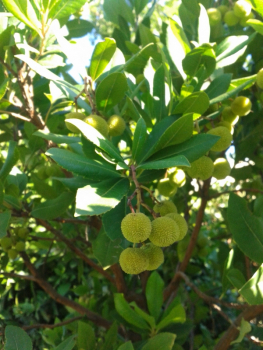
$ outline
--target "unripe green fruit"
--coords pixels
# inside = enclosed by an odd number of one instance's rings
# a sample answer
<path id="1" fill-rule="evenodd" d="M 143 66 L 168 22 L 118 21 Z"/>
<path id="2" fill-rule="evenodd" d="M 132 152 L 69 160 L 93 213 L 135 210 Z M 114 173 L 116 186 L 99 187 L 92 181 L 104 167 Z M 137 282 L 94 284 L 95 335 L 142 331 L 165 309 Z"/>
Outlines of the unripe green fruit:
<path id="1" fill-rule="evenodd" d="M 231 11 L 227 11 L 224 16 L 224 22 L 229 26 L 235 26 L 239 21 L 239 17 L 236 16 L 234 12 L 235 11 L 229 10 Z"/>
<path id="2" fill-rule="evenodd" d="M 216 123 L 217 127 L 220 126 L 226 127 L 230 132 L 231 134 L 233 130 L 233 129 L 232 125 L 228 122 L 224 121 L 219 122 L 217 125 Z"/>
<path id="3" fill-rule="evenodd" d="M 211 26 L 214 26 L 220 23 L 221 19 L 221 12 L 216 8 L 209 8 L 207 11 L 207 13 L 209 18 L 209 22 Z"/>
<path id="4" fill-rule="evenodd" d="M 61 175 L 61 171 L 58 165 L 56 164 L 48 164 L 48 166 L 46 168 L 46 175 L 47 173 L 48 177 L 55 176 L 59 176 Z"/>
<path id="5" fill-rule="evenodd" d="M 153 208 L 153 209 L 157 214 L 158 212 L 161 216 L 165 216 L 166 214 L 173 213 L 177 213 L 177 209 L 175 205 L 172 201 L 167 200 L 160 203 L 155 204 Z"/>
<path id="6" fill-rule="evenodd" d="M 8 257 L 13 260 L 17 258 L 18 254 L 18 251 L 14 249 L 10 249 L 6 252 L 8 253 Z"/>
<path id="7" fill-rule="evenodd" d="M 3 237 L 0 242 L 1 242 L 1 247 L 2 245 L 3 250 L 5 250 L 5 251 L 12 247 L 12 241 L 11 237 Z"/>
<path id="8" fill-rule="evenodd" d="M 240 19 L 240 22 L 239 22 L 242 27 L 247 27 L 249 24 L 246 22 L 250 19 L 254 19 L 255 18 L 255 14 L 254 16 L 253 12 L 249 12 L 251 13 L 247 16 Z"/>
<path id="9" fill-rule="evenodd" d="M 177 186 L 175 183 L 171 183 L 169 178 L 163 178 L 165 179 L 161 179 L 158 183 L 157 188 L 160 194 L 166 197 L 170 197 L 174 195 L 177 191 Z"/>
<path id="10" fill-rule="evenodd" d="M 171 213 L 166 215 L 166 217 L 168 217 L 174 220 L 177 224 L 179 228 L 180 232 L 180 234 L 178 238 L 178 241 L 182 240 L 185 236 L 187 232 L 188 228 L 188 226 L 186 220 L 185 221 L 184 217 L 177 213 Z"/>
<path id="11" fill-rule="evenodd" d="M 68 122 L 67 123 L 67 119 L 75 119 L 84 120 L 86 117 L 87 116 L 82 113 L 76 112 L 71 112 L 66 115 L 66 118 L 65 123 L 67 128 L 74 133 L 80 133 L 80 130 L 75 126 Z"/>
<path id="12" fill-rule="evenodd" d="M 149 238 L 151 231 L 151 222 L 149 218 L 144 214 L 142 213 L 129 213 L 129 214 L 125 216 L 121 223 L 121 230 L 125 238 L 129 241 L 133 243 L 138 243 L 143 242 Z"/>
<path id="13" fill-rule="evenodd" d="M 250 4 L 243 0 L 238 0 L 234 5 L 234 9 L 233 7 L 234 13 L 235 15 L 240 18 L 243 18 L 249 15 L 251 11 L 251 7 Z"/>
<path id="14" fill-rule="evenodd" d="M 181 169 L 175 168 L 171 168 L 171 170 L 169 172 L 169 179 L 172 184 L 176 184 L 178 187 L 182 187 L 185 184 L 186 180 L 185 172 Z"/>
<path id="15" fill-rule="evenodd" d="M 223 17 L 228 10 L 228 6 L 224 5 L 220 5 L 218 8 L 218 9 L 221 13 L 221 14 Z"/>
<path id="16" fill-rule="evenodd" d="M 230 175 L 231 169 L 231 168 L 228 162 L 225 158 L 218 158 L 214 163 L 214 171 L 212 176 L 219 180 L 223 179 Z"/>
<path id="17" fill-rule="evenodd" d="M 42 166 L 38 166 L 36 169 L 37 171 L 37 175 L 39 179 L 44 180 L 48 178 L 48 176 L 46 172 L 46 166 L 44 165 L 40 165 Z"/>
<path id="18" fill-rule="evenodd" d="M 258 86 L 262 89 L 263 89 L 263 69 L 261 69 L 257 74 L 256 78 L 256 82 Z"/>
<path id="19" fill-rule="evenodd" d="M 25 243 L 20 241 L 21 242 L 17 242 L 15 246 L 15 251 L 16 249 L 19 253 L 20 252 L 25 250 Z"/>
<path id="20" fill-rule="evenodd" d="M 152 230 L 149 238 L 152 243 L 157 246 L 162 247 L 166 247 L 172 244 L 177 241 L 180 236 L 180 231 L 179 227 L 176 222 L 172 219 L 168 217 L 158 217 L 157 219 L 153 220 L 152 225 Z"/>
<path id="21" fill-rule="evenodd" d="M 99 132 L 106 138 L 107 137 L 109 132 L 109 128 L 107 123 L 102 117 L 95 115 L 90 115 L 84 119 L 84 123 L 85 122 L 93 127 Z"/>
<path id="22" fill-rule="evenodd" d="M 224 122 L 225 121 L 231 124 L 237 119 L 237 115 L 232 111 L 231 107 L 225 107 L 222 112 L 222 117 Z"/>
<path id="23" fill-rule="evenodd" d="M 110 117 L 108 121 L 109 133 L 110 136 L 114 136 L 113 137 L 122 135 L 126 127 L 126 124 L 123 118 L 117 115 L 114 115 Z"/>
<path id="24" fill-rule="evenodd" d="M 14 184 L 9 184 L 5 189 L 5 194 L 11 195 L 15 197 L 18 197 L 20 193 L 19 187 Z"/>
<path id="25" fill-rule="evenodd" d="M 207 246 L 208 244 L 209 246 L 209 240 L 207 236 L 201 231 L 198 236 L 197 243 L 197 245 L 199 248 L 203 248 Z"/>
<path id="26" fill-rule="evenodd" d="M 28 234 L 29 234 L 29 230 L 26 228 L 19 228 L 19 229 L 17 233 L 18 237 L 23 238 L 21 239 L 26 239 Z"/>
<path id="27" fill-rule="evenodd" d="M 159 247 L 158 247 L 151 243 L 148 243 L 146 244 L 139 249 L 142 249 L 144 251 L 147 256 L 149 260 L 149 264 L 147 268 L 148 271 L 151 271 L 157 269 L 164 261 L 164 255 L 162 249 Z"/>
<path id="28" fill-rule="evenodd" d="M 139 85 L 145 78 L 143 74 L 140 74 L 136 76 L 136 84 Z M 148 89 L 146 81 L 140 86 L 141 93 L 142 92 L 146 92 Z"/>
<path id="29" fill-rule="evenodd" d="M 220 152 L 225 150 L 231 145 L 232 137 L 231 133 L 230 132 L 227 128 L 223 126 L 218 126 L 220 127 L 217 127 L 208 131 L 207 133 L 213 135 L 220 136 L 220 138 L 214 145 L 211 149 L 211 151 Z"/>
<path id="30" fill-rule="evenodd" d="M 205 180 L 211 177 L 212 175 L 214 166 L 213 165 L 213 161 L 208 157 L 204 156 L 200 158 L 192 163 L 191 162 L 191 167 L 187 169 L 187 172 L 190 177 L 199 179 L 204 180 Z"/>
<path id="31" fill-rule="evenodd" d="M 239 96 L 235 98 L 231 105 L 231 108 L 234 114 L 241 116 L 244 116 L 248 114 L 251 110 L 252 104 L 249 98 L 243 96 Z"/>
<path id="32" fill-rule="evenodd" d="M 206 112 L 204 113 L 207 115 L 211 114 L 218 111 L 219 109 L 219 104 L 217 103 L 210 105 Z"/>
<path id="33" fill-rule="evenodd" d="M 146 270 L 149 264 L 149 260 L 147 256 L 143 250 L 139 248 L 128 248 L 124 250 L 123 250 L 121 254 L 120 253 L 119 262 L 121 267 L 124 272 L 128 274 L 138 274 Z"/>
<path id="34" fill-rule="evenodd" d="M 199 249 L 197 253 L 198 257 L 202 258 L 206 258 L 209 252 L 208 247 L 204 247 L 200 249 Z"/>

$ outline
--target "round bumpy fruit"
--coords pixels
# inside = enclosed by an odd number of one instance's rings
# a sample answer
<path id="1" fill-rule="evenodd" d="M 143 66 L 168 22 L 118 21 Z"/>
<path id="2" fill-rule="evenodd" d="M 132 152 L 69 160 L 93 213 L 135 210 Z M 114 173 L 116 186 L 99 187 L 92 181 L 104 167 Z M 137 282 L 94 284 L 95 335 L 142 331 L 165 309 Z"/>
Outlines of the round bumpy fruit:
<path id="1" fill-rule="evenodd" d="M 17 232 L 18 237 L 23 238 L 21 239 L 26 239 L 28 234 L 29 234 L 29 230 L 26 228 L 19 228 L 19 230 Z"/>
<path id="2" fill-rule="evenodd" d="M 171 183 L 169 178 L 163 178 L 165 179 L 161 179 L 158 183 L 157 188 L 160 194 L 166 197 L 170 197 L 174 195 L 177 191 L 177 186 L 175 183 Z"/>
<path id="3" fill-rule="evenodd" d="M 231 108 L 234 114 L 241 116 L 244 116 L 248 114 L 251 110 L 252 104 L 249 98 L 243 96 L 239 96 L 235 98 L 231 105 Z"/>
<path id="4" fill-rule="evenodd" d="M 222 16 L 224 16 L 224 15 L 228 10 L 228 6 L 224 5 L 220 5 L 218 8 L 218 9 L 221 13 Z"/>
<path id="5" fill-rule="evenodd" d="M 169 172 L 169 179 L 172 184 L 175 184 L 179 187 L 181 187 L 185 184 L 186 180 L 185 172 L 183 170 L 176 168 L 171 168 L 171 170 Z"/>
<path id="6" fill-rule="evenodd" d="M 188 227 L 186 220 L 185 221 L 184 217 L 177 213 L 171 213 L 166 215 L 166 217 L 168 217 L 174 220 L 177 224 L 179 228 L 180 232 L 180 234 L 178 238 L 178 241 L 183 239 L 187 233 Z"/>
<path id="7" fill-rule="evenodd" d="M 214 166 L 213 165 L 213 161 L 208 157 L 204 156 L 200 158 L 192 163 L 191 162 L 191 167 L 187 169 L 187 172 L 190 177 L 199 179 L 204 180 L 205 180 L 211 177 L 212 175 Z"/>
<path id="8" fill-rule="evenodd" d="M 233 129 L 232 125 L 228 122 L 224 121 L 222 121 L 217 124 L 215 125 L 220 126 L 222 126 L 227 128 L 231 133 L 232 134 Z"/>
<path id="9" fill-rule="evenodd" d="M 122 135 L 123 131 L 124 132 L 126 125 L 126 124 L 123 118 L 117 115 L 114 115 L 110 117 L 108 121 L 109 133 L 110 136 L 114 136 L 113 137 Z"/>
<path id="10" fill-rule="evenodd" d="M 121 267 L 124 272 L 128 274 L 138 274 L 144 271 L 148 268 L 149 262 L 149 260 L 147 256 L 143 250 L 139 248 L 128 248 L 124 250 L 123 250 L 121 254 L 120 253 L 119 262 Z"/>
<path id="11" fill-rule="evenodd" d="M 229 26 L 234 26 L 239 23 L 240 18 L 235 15 L 234 11 L 230 10 L 231 11 L 227 11 L 224 16 L 224 22 Z"/>
<path id="12" fill-rule="evenodd" d="M 68 122 L 67 123 L 67 119 L 77 119 L 84 120 L 86 117 L 87 116 L 82 113 L 76 112 L 71 112 L 66 115 L 66 118 L 65 123 L 67 128 L 74 133 L 79 133 L 80 131 L 77 127 Z"/>
<path id="13" fill-rule="evenodd" d="M 263 69 L 261 69 L 257 74 L 256 78 L 256 82 L 259 87 L 259 88 L 263 89 Z"/>
<path id="14" fill-rule="evenodd" d="M 232 111 L 231 107 L 225 107 L 222 112 L 222 117 L 224 122 L 225 121 L 231 124 L 236 120 L 238 116 Z"/>
<path id="15" fill-rule="evenodd" d="M 3 250 L 7 251 L 8 249 L 12 247 L 12 241 L 11 237 L 3 237 L 1 240 L 1 245 L 3 249 Z"/>
<path id="16" fill-rule="evenodd" d="M 220 23 L 221 21 L 221 12 L 216 8 L 209 8 L 207 11 L 207 13 L 209 18 L 209 22 L 211 26 L 214 26 Z"/>
<path id="17" fill-rule="evenodd" d="M 126 215 L 122 221 L 121 224 L 121 229 L 124 236 L 127 240 L 133 243 L 138 243 L 143 242 L 149 238 L 151 231 L 151 222 L 150 220 L 145 214 L 141 213 L 131 213 L 127 215 Z"/>
<path id="18" fill-rule="evenodd" d="M 250 4 L 243 0 L 238 0 L 234 5 L 234 9 L 233 7 L 234 13 L 237 17 L 242 18 L 246 17 L 250 14 L 251 10 L 251 8 Z"/>
<path id="19" fill-rule="evenodd" d="M 230 176 L 231 168 L 228 162 L 225 158 L 218 158 L 214 163 L 214 171 L 212 176 L 219 180 L 226 178 L 229 174 Z"/>
<path id="20" fill-rule="evenodd" d="M 176 222 L 172 219 L 168 217 L 160 217 L 152 221 L 152 230 L 149 238 L 152 243 L 157 246 L 162 247 L 166 247 L 172 244 L 177 241 L 180 236 L 180 231 L 179 227 Z"/>
<path id="21" fill-rule="evenodd" d="M 232 137 L 231 133 L 230 132 L 227 128 L 223 126 L 218 126 L 220 127 L 217 127 L 208 131 L 207 133 L 213 135 L 220 136 L 220 138 L 214 145 L 211 149 L 211 151 L 220 152 L 225 150 L 231 145 Z"/>
<path id="22" fill-rule="evenodd" d="M 16 249 L 19 253 L 20 252 L 25 250 L 25 243 L 20 241 L 21 242 L 17 242 L 15 246 L 15 251 Z"/>
<path id="23" fill-rule="evenodd" d="M 84 123 L 85 122 L 93 127 L 105 137 L 107 137 L 109 132 L 109 128 L 107 122 L 101 117 L 97 115 L 90 115 L 84 119 Z"/>
<path id="24" fill-rule="evenodd" d="M 7 252 L 9 258 L 13 260 L 17 258 L 18 254 L 18 251 L 14 249 L 9 249 Z"/>
<path id="25" fill-rule="evenodd" d="M 175 205 L 172 201 L 167 200 L 160 203 L 155 204 L 153 208 L 153 209 L 157 214 L 158 212 L 161 216 L 165 216 L 166 214 L 173 213 L 177 213 L 177 209 Z"/>
<path id="26" fill-rule="evenodd" d="M 159 247 L 158 247 L 151 243 L 148 243 L 146 244 L 139 249 L 142 249 L 144 251 L 147 256 L 149 260 L 149 264 L 147 268 L 148 271 L 151 271 L 157 269 L 164 261 L 164 255 L 162 249 Z"/>

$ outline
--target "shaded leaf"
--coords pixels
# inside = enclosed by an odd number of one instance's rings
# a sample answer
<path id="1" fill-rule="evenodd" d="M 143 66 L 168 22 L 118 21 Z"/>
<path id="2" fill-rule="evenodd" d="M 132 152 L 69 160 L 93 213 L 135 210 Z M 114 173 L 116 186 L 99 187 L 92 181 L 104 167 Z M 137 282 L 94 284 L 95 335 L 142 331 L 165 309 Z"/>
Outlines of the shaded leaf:
<path id="1" fill-rule="evenodd" d="M 53 349 L 56 350 L 72 350 L 74 347 L 76 343 L 75 338 L 77 337 L 74 335 L 69 337 L 60 344 L 55 348 Z"/>
<path id="2" fill-rule="evenodd" d="M 133 144 L 132 149 L 132 158 L 135 160 L 137 160 L 137 156 L 139 155 L 142 150 L 146 139 L 147 133 L 147 128 L 145 122 L 143 118 L 140 118 L 137 123 L 136 128 L 134 134 Z"/>
<path id="3" fill-rule="evenodd" d="M 230 269 L 227 273 L 227 275 L 226 275 L 228 279 L 233 285 L 234 287 L 238 289 L 242 288 L 242 287 L 246 282 L 246 280 L 244 276 L 240 270 L 236 269 Z"/>
<path id="4" fill-rule="evenodd" d="M 164 282 L 163 280 L 158 273 L 159 272 L 153 271 L 155 272 L 152 272 L 147 282 L 146 289 L 146 297 L 148 309 L 150 313 L 155 319 L 156 321 L 158 320 L 163 302 L 163 294 Z"/>
<path id="5" fill-rule="evenodd" d="M 172 308 L 172 309 L 167 316 L 166 316 L 157 324 L 156 329 L 159 330 L 166 327 L 167 326 L 172 323 L 184 323 L 186 320 L 186 314 L 184 308 L 181 304 L 179 304 Z"/>
<path id="6" fill-rule="evenodd" d="M 94 331 L 92 327 L 92 326 L 87 323 L 82 321 L 78 321 L 78 328 L 77 345 L 78 349 L 93 350 L 95 346 L 96 342 L 95 332 Z"/>
<path id="7" fill-rule="evenodd" d="M 0 221 L 1 225 L 0 226 L 0 238 L 4 238 L 2 237 L 6 236 L 8 227 L 9 227 L 9 221 L 11 217 L 11 212 L 9 211 L 5 211 L 1 213 L 0 214 Z"/>
<path id="8" fill-rule="evenodd" d="M 175 108 L 173 112 L 176 114 L 182 113 L 185 114 L 192 113 L 196 113 L 203 114 L 209 107 L 209 98 L 205 92 L 201 91 L 200 92 L 196 92 L 188 96 L 181 101 Z"/>
<path id="9" fill-rule="evenodd" d="M 39 130 L 33 133 L 34 136 L 38 136 L 42 138 L 47 140 L 52 141 L 57 144 L 61 144 L 63 143 L 68 144 L 80 142 L 80 137 L 69 136 L 56 134 L 50 133 L 48 133 L 42 130 Z"/>
<path id="10" fill-rule="evenodd" d="M 0 180 L 4 180 L 8 175 L 13 167 L 15 165 L 17 161 L 19 156 L 18 151 L 16 148 L 17 144 L 15 141 L 11 141 L 9 142 L 8 153 L 6 159 L 0 171 Z"/>
<path id="11" fill-rule="evenodd" d="M 152 350 L 161 349 L 172 350 L 174 342 L 176 338 L 176 335 L 172 333 L 164 332 L 159 334 L 158 334 L 153 337 L 147 341 L 147 343 L 143 346 L 141 350 Z"/>
<path id="12" fill-rule="evenodd" d="M 132 341 L 129 341 L 125 343 L 120 346 L 117 350 L 134 350 L 134 348 L 131 342 Z M 142 0 L 138 0 L 140 1 Z"/>
<path id="13" fill-rule="evenodd" d="M 254 274 L 249 281 L 246 282 L 239 291 L 239 292 L 246 300 L 250 305 L 258 305 L 263 303 L 263 266 L 261 266 Z"/>
<path id="14" fill-rule="evenodd" d="M 15 326 L 10 325 L 5 327 L 5 336 L 6 342 L 4 348 L 4 350 L 31 350 L 33 349 L 32 344 L 32 342 L 30 338 L 24 330 L 20 328 Z"/>
<path id="15" fill-rule="evenodd" d="M 214 79 L 205 91 L 206 94 L 208 95 L 209 99 L 212 99 L 220 95 L 221 95 L 227 91 L 230 85 L 232 74 L 222 74 Z"/>
<path id="16" fill-rule="evenodd" d="M 128 198 L 124 197 L 117 206 L 104 214 L 102 218 L 102 221 L 104 229 L 108 237 L 112 240 L 114 240 L 118 238 L 123 239 L 123 235 L 121 229 L 121 223 L 122 219 L 126 216 L 127 212 L 127 199 Z"/>

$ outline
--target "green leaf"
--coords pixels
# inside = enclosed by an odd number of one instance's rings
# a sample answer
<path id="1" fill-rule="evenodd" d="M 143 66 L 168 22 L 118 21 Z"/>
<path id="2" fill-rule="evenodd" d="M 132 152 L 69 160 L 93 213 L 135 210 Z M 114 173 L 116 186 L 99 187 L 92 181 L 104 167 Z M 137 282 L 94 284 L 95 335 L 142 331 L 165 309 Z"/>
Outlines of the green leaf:
<path id="1" fill-rule="evenodd" d="M 39 218 L 41 219 L 48 220 L 56 218 L 62 215 L 67 210 L 69 205 L 73 202 L 75 195 L 69 192 L 64 192 L 58 197 L 57 198 L 48 200 L 35 206 L 31 213 L 33 217 Z"/>
<path id="2" fill-rule="evenodd" d="M 114 54 L 116 49 L 116 43 L 114 39 L 108 38 L 104 38 L 106 39 L 102 42 L 97 43 L 93 52 L 89 69 L 89 74 L 92 79 L 95 80 L 101 75 L 110 61 Z"/>
<path id="3" fill-rule="evenodd" d="M 147 330 L 150 328 L 149 327 L 145 320 L 135 312 L 124 298 L 123 294 L 119 293 L 115 293 L 114 296 L 114 301 L 116 310 L 121 316 L 124 319 L 129 323 L 143 330 Z"/>
<path id="4" fill-rule="evenodd" d="M 224 263 L 224 266 L 222 276 L 222 292 L 225 293 L 230 286 L 229 279 L 228 281 L 227 275 L 230 270 L 233 263 L 234 255 L 234 249 L 231 249 Z"/>
<path id="5" fill-rule="evenodd" d="M 141 22 L 139 25 L 139 32 L 142 45 L 143 46 L 145 46 L 149 44 L 150 43 L 156 43 L 157 41 L 156 37 L 149 28 L 144 25 Z"/>
<path id="6" fill-rule="evenodd" d="M 148 160 L 157 160 L 175 156 L 178 155 L 182 155 L 186 157 L 190 163 L 198 159 L 207 153 L 216 142 L 218 141 L 219 137 L 214 135 L 204 134 L 198 134 L 200 135 L 195 135 L 190 139 L 178 145 L 170 146 L 158 152 Z"/>
<path id="7" fill-rule="evenodd" d="M 151 161 L 138 165 L 137 168 L 144 169 L 164 169 L 172 167 L 176 167 L 183 166 L 190 167 L 190 162 L 185 158 L 187 157 L 180 155 L 177 156 L 163 159 L 164 160 Z"/>
<path id="8" fill-rule="evenodd" d="M 136 15 L 140 14 L 140 13 L 145 7 L 148 3 L 148 0 L 135 0 L 135 9 Z"/>
<path id="9" fill-rule="evenodd" d="M 142 119 L 144 118 L 140 118 L 137 123 L 136 128 L 134 134 L 133 144 L 132 149 L 132 158 L 135 160 L 137 160 L 137 156 L 139 155 L 142 150 L 146 139 L 147 133 L 147 128 L 144 120 Z"/>
<path id="10" fill-rule="evenodd" d="M 90 180 L 80 176 L 75 176 L 77 177 L 65 178 L 53 177 L 54 180 L 58 180 L 59 181 L 67 187 L 68 187 L 70 191 L 77 191 L 77 189 L 85 186 L 93 182 Z M 97 181 L 93 180 L 95 184 Z"/>
<path id="11" fill-rule="evenodd" d="M 2 59 L 3 60 L 5 59 L 6 49 L 10 44 L 13 38 L 12 33 L 13 35 L 14 29 L 16 27 L 12 26 L 8 26 L 0 35 L 0 56 Z"/>
<path id="12" fill-rule="evenodd" d="M 94 27 L 94 25 L 90 22 L 86 20 L 78 18 L 77 20 L 77 18 L 67 22 L 66 25 L 68 29 L 70 38 L 77 38 L 85 36 L 87 33 L 91 32 Z"/>
<path id="13" fill-rule="evenodd" d="M 254 10 L 261 15 L 262 18 L 263 16 L 263 5 L 261 0 L 248 0 L 248 1 L 251 5 Z"/>
<path id="14" fill-rule="evenodd" d="M 106 268 L 118 262 L 119 258 L 119 256 L 121 253 L 123 249 L 119 244 L 120 244 L 120 240 L 118 239 L 112 241 L 109 238 L 103 230 L 101 230 L 96 238 L 93 242 L 92 245 L 93 249 L 93 253 L 96 258 L 100 263 L 103 268 Z"/>
<path id="15" fill-rule="evenodd" d="M 248 89 L 249 88 L 255 83 L 256 79 L 256 74 L 251 76 L 250 76 L 232 80 L 229 87 L 227 91 L 229 92 L 230 91 L 237 88 L 245 83 L 249 82 L 249 84 L 245 85 L 242 90 Z"/>
<path id="16" fill-rule="evenodd" d="M 9 325 L 10 326 L 6 326 L 5 330 L 5 334 L 6 342 L 4 348 L 4 350 L 31 350 L 33 349 L 32 344 L 32 342 L 30 338 L 24 330 L 18 327 Z"/>
<path id="17" fill-rule="evenodd" d="M 222 74 L 214 79 L 205 91 L 206 94 L 208 95 L 209 99 L 213 99 L 220 95 L 224 94 L 228 89 L 230 85 L 231 81 L 232 74 Z"/>
<path id="18" fill-rule="evenodd" d="M 242 288 L 242 287 L 246 282 L 246 280 L 244 276 L 240 270 L 234 268 L 229 270 L 226 276 L 231 283 L 232 283 L 234 287 L 238 289 Z"/>
<path id="19" fill-rule="evenodd" d="M 154 75 L 153 86 L 153 94 L 154 98 L 153 103 L 153 118 L 156 118 L 157 120 L 158 121 L 165 117 L 166 117 L 167 113 L 165 102 L 166 101 L 165 82 L 165 72 L 164 65 L 160 65 L 160 66 L 156 71 Z"/>
<path id="20" fill-rule="evenodd" d="M 153 316 L 151 316 L 147 313 L 137 306 L 135 302 L 131 302 L 130 304 L 133 308 L 135 312 L 145 320 L 149 325 L 152 330 L 156 329 L 155 328 L 155 320 Z"/>
<path id="21" fill-rule="evenodd" d="M 117 339 L 118 327 L 116 321 L 111 325 L 111 326 L 109 330 L 107 332 L 105 337 L 104 342 L 100 350 L 110 350 L 114 348 L 115 349 L 115 347 L 114 347 Z"/>
<path id="22" fill-rule="evenodd" d="M 172 323 L 184 323 L 186 320 L 186 316 L 184 308 L 180 303 L 173 308 L 172 309 L 166 317 L 165 317 L 157 324 L 156 329 L 159 330 L 163 328 L 164 328 Z"/>
<path id="23" fill-rule="evenodd" d="M 123 235 L 121 229 L 121 222 L 124 217 L 127 213 L 127 199 L 128 198 L 124 197 L 117 206 L 104 214 L 102 218 L 102 221 L 104 229 L 108 237 L 112 240 L 114 240 L 118 238 L 123 239 Z"/>
<path id="24" fill-rule="evenodd" d="M 209 98 L 205 92 L 201 91 L 200 92 L 196 92 L 190 95 L 185 98 L 177 105 L 176 106 L 173 112 L 175 114 L 184 113 L 182 114 L 195 113 L 203 114 L 209 107 Z"/>
<path id="25" fill-rule="evenodd" d="M 2 237 L 6 236 L 8 227 L 9 227 L 9 221 L 11 218 L 11 212 L 9 211 L 5 211 L 1 213 L 0 214 L 0 220 L 1 224 L 0 227 L 0 238 L 4 238 Z"/>
<path id="26" fill-rule="evenodd" d="M 39 130 L 33 133 L 34 136 L 38 136 L 42 138 L 47 140 L 52 141 L 57 144 L 67 144 L 76 143 L 80 142 L 80 137 L 76 137 L 63 135 L 50 133 L 43 130 Z"/>
<path id="27" fill-rule="evenodd" d="M 106 17 L 108 20 L 113 22 L 118 25 L 119 25 L 118 16 L 121 15 L 128 22 L 133 25 L 135 24 L 132 9 L 125 1 L 113 0 L 108 0 L 104 2 L 103 6 L 104 12 L 105 10 Z"/>
<path id="28" fill-rule="evenodd" d="M 86 138 L 90 141 L 95 145 L 100 148 L 104 151 L 114 160 L 118 161 L 123 164 L 122 165 L 127 167 L 117 148 L 108 140 L 104 138 L 104 136 L 100 134 L 97 130 L 90 125 L 78 119 L 67 119 L 67 122 L 72 124 L 78 128 Z"/>
<path id="29" fill-rule="evenodd" d="M 194 77 L 197 73 L 201 66 L 204 66 L 206 70 L 205 78 L 209 77 L 213 72 L 215 70 L 216 62 L 215 57 L 215 53 L 213 49 L 205 44 L 204 46 L 200 46 L 196 48 L 194 48 L 191 52 L 187 53 L 185 57 L 182 62 L 183 68 L 186 74 L 192 77 Z"/>
<path id="30" fill-rule="evenodd" d="M 108 111 L 117 104 L 123 99 L 128 88 L 127 80 L 124 74 L 120 73 L 112 73 L 102 80 L 96 90 L 96 105 L 98 109 L 104 112 Z"/>
<path id="31" fill-rule="evenodd" d="M 159 349 L 172 350 L 174 344 L 175 338 L 176 340 L 176 335 L 171 333 L 165 332 L 158 334 L 153 337 L 147 341 L 147 343 L 140 349 L 143 350 L 154 350 Z"/>
<path id="32" fill-rule="evenodd" d="M 246 300 L 250 305 L 258 305 L 263 303 L 263 266 L 261 266 L 254 274 L 249 281 L 248 281 L 243 285 L 239 291 L 239 292 Z"/>
<path id="33" fill-rule="evenodd" d="M 199 16 L 200 10 L 199 6 L 196 0 L 182 0 L 183 5 L 185 6 L 188 11 L 196 17 L 198 17 Z"/>
<path id="34" fill-rule="evenodd" d="M 78 189 L 76 197 L 76 203 L 75 216 L 86 215 L 99 215 L 108 211 L 115 207 L 120 201 L 127 193 L 129 189 L 129 180 L 126 178 L 122 178 L 118 180 L 112 179 L 103 181 L 97 184 L 92 184 L 79 189 Z"/>
<path id="35" fill-rule="evenodd" d="M 10 206 L 18 210 L 22 209 L 21 208 L 21 203 L 18 199 L 18 198 L 11 195 L 9 195 L 5 194 L 4 196 L 3 203 L 9 208 Z"/>
<path id="36" fill-rule="evenodd" d="M 4 180 L 8 175 L 17 161 L 19 156 L 18 154 L 18 150 L 16 148 L 17 143 L 14 141 L 10 141 L 9 144 L 8 153 L 5 162 L 0 171 L 0 180 Z"/>
<path id="37" fill-rule="evenodd" d="M 55 0 L 50 8 L 49 16 L 48 17 L 53 19 L 51 20 L 58 19 L 68 17 L 73 14 L 77 12 L 85 5 L 86 1 L 87 0 Z"/>
<path id="38" fill-rule="evenodd" d="M 255 216 L 248 210 L 246 200 L 236 195 L 231 193 L 229 199 L 227 216 L 228 216 L 229 227 L 234 239 L 241 251 L 246 255 L 252 260 L 260 264 L 263 263 L 263 222 L 259 218 Z"/>
<path id="39" fill-rule="evenodd" d="M 51 148 L 45 153 L 49 156 L 54 160 L 61 166 L 67 170 L 89 179 L 98 181 L 103 180 L 110 178 L 119 178 L 121 175 L 115 170 L 113 166 L 109 164 L 104 162 L 100 162 L 96 160 L 89 159 L 83 156 L 76 154 L 72 152 L 57 148 Z"/>
<path id="40" fill-rule="evenodd" d="M 259 34 L 263 35 L 263 22 L 256 19 L 249 19 L 246 23 L 259 33 Z"/>
<path id="41" fill-rule="evenodd" d="M 117 350 L 134 350 L 134 348 L 131 342 L 132 341 L 129 341 L 125 343 L 120 346 Z M 138 0 L 140 1 L 142 0 Z"/>
<path id="42" fill-rule="evenodd" d="M 200 14 L 198 20 L 198 41 L 199 45 L 206 44 L 204 43 L 209 43 L 210 39 L 210 27 L 209 18 L 207 14 L 206 8 L 200 3 L 199 5 L 200 7 Z"/>
<path id="43" fill-rule="evenodd" d="M 74 347 L 76 343 L 75 338 L 77 337 L 74 335 L 69 337 L 60 344 L 55 348 L 53 349 L 56 350 L 72 350 Z"/>
<path id="44" fill-rule="evenodd" d="M 147 282 L 146 289 L 146 297 L 148 309 L 150 313 L 155 319 L 157 321 L 160 315 L 161 309 L 163 302 L 163 296 L 164 282 L 163 280 L 158 273 L 159 272 L 153 271 L 155 272 L 152 272 Z"/>
<path id="45" fill-rule="evenodd" d="M 239 328 L 238 326 L 240 333 L 237 339 L 236 340 L 231 342 L 230 344 L 233 344 L 240 343 L 244 338 L 247 333 L 251 332 L 252 328 L 249 322 L 243 319 L 242 317 L 240 326 Z"/>

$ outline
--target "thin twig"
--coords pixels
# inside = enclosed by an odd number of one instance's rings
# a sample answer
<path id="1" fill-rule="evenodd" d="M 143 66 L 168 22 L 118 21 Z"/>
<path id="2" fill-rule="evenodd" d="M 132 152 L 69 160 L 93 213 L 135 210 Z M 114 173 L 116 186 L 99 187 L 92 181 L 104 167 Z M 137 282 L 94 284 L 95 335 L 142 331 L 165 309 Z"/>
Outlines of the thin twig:
<path id="1" fill-rule="evenodd" d="M 13 112 L 2 110 L 0 110 L 0 114 L 8 114 L 16 118 L 29 122 L 31 122 L 31 119 L 28 118 L 19 114 Z"/>

